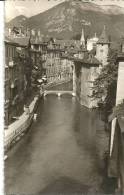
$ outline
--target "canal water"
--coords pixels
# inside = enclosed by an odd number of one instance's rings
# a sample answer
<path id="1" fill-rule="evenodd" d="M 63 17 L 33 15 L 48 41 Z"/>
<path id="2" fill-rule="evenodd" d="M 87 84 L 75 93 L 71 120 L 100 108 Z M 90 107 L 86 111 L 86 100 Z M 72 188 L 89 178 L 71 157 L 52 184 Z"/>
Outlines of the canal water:
<path id="1" fill-rule="evenodd" d="M 87 193 L 91 194 L 102 193 L 107 193 L 107 189 L 105 169 L 104 154 L 107 150 L 108 144 L 108 138 L 107 134 L 104 130 L 104 125 L 96 111 L 91 111 L 79 105 L 75 98 L 67 95 L 64 95 L 60 98 L 54 95 L 49 95 L 41 100 L 37 111 L 38 115 L 37 121 L 33 123 L 26 135 L 9 151 L 8 158 L 5 163 L 5 190 L 7 194 L 26 194 L 24 195 L 37 194 L 82 194 Z"/>

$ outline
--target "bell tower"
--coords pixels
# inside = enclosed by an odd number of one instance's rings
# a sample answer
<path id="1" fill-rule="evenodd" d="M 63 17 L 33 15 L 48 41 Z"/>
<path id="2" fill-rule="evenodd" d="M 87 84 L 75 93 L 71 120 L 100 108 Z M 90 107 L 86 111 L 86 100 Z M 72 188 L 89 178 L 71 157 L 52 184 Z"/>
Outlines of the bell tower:
<path id="1" fill-rule="evenodd" d="M 110 45 L 110 42 L 107 35 L 106 31 L 106 27 L 104 25 L 104 28 L 100 37 L 97 43 L 96 50 L 96 58 L 101 62 L 103 66 L 106 65 L 107 65 L 108 54 Z"/>

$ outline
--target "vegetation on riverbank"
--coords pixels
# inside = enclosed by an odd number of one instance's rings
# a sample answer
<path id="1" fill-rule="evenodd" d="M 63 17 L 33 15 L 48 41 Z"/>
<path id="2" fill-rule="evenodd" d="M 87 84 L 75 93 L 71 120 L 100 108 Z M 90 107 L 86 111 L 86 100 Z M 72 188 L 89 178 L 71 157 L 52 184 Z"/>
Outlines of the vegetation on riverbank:
<path id="1" fill-rule="evenodd" d="M 92 97 L 98 100 L 98 105 L 100 110 L 104 113 L 105 119 L 106 121 L 108 118 L 109 114 L 111 114 L 114 106 L 115 106 L 116 96 L 117 81 L 118 69 L 117 57 L 118 51 L 113 49 L 110 49 L 109 51 L 108 60 L 108 64 L 101 69 L 101 72 L 98 77 L 94 82 L 93 85 L 94 83 L 93 90 L 94 88 Z"/>
<path id="2" fill-rule="evenodd" d="M 119 104 L 113 108 L 113 112 L 111 116 L 112 119 L 116 117 L 119 118 L 124 117 L 124 99 L 123 102 Z"/>

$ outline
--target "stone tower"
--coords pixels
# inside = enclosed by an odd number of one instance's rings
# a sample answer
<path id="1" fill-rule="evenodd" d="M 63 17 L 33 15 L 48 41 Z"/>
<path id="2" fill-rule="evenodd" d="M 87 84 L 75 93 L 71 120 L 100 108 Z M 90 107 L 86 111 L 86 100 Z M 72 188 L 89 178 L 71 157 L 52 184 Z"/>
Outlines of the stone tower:
<path id="1" fill-rule="evenodd" d="M 103 66 L 106 65 L 107 65 L 108 54 L 110 45 L 110 42 L 107 35 L 106 31 L 106 27 L 104 25 L 104 28 L 100 37 L 97 43 L 96 50 L 96 58 L 101 62 Z"/>

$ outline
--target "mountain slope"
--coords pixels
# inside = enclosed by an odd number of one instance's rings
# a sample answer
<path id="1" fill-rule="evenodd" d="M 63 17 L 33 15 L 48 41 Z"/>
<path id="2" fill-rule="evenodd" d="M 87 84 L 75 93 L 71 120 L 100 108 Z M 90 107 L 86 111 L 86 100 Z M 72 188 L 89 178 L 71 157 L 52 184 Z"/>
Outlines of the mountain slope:
<path id="1" fill-rule="evenodd" d="M 23 23 L 27 21 L 25 20 L 29 19 L 27 17 L 23 15 L 20 15 L 18 16 L 7 23 L 5 24 L 9 27 L 15 27 L 13 26 L 19 27 L 21 24 L 23 27 Z"/>
<path id="2" fill-rule="evenodd" d="M 73 0 L 69 1 L 66 1 L 44 12 L 37 15 L 31 17 L 23 21 L 21 24 L 26 27 L 27 26 L 31 28 L 33 28 L 37 30 L 40 29 L 42 33 L 42 34 L 46 34 L 60 38 L 69 39 L 78 35 L 81 33 L 82 26 L 82 22 L 85 23 L 90 24 L 90 26 L 86 26 L 84 27 L 86 32 L 89 36 L 93 35 L 95 32 L 99 35 L 100 34 L 102 30 L 104 25 L 106 25 L 108 32 L 108 34 L 112 35 L 112 39 L 116 39 L 121 36 L 124 35 L 124 20 L 123 7 L 122 9 L 118 6 L 114 6 L 114 10 L 112 6 L 107 6 L 107 9 L 105 9 L 105 6 L 100 6 L 93 3 L 85 3 L 81 1 Z M 114 14 L 116 9 L 118 10 L 118 14 Z"/>
<path id="3" fill-rule="evenodd" d="M 104 11 L 106 14 L 118 15 L 123 14 L 124 14 L 124 8 L 120 7 L 121 6 L 111 5 L 103 5 L 101 6 L 100 6 Z"/>

